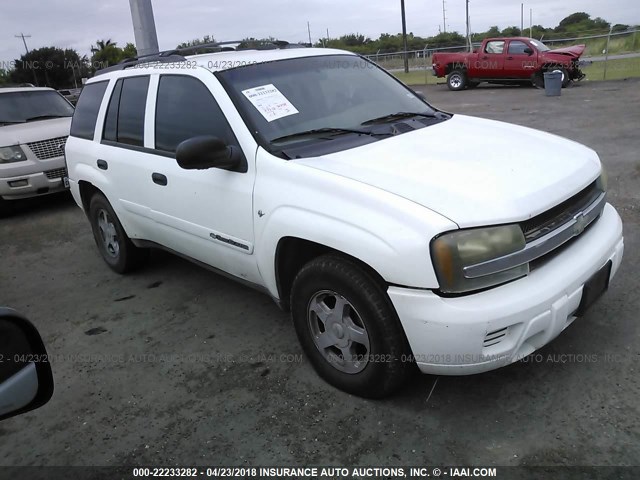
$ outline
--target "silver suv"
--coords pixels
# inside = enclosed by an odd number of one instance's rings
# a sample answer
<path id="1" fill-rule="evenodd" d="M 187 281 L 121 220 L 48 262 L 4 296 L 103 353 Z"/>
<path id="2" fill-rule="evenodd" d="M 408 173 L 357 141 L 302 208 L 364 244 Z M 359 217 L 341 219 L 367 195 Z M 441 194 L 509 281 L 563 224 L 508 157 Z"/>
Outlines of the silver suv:
<path id="1" fill-rule="evenodd" d="M 9 201 L 57 192 L 67 188 L 64 148 L 69 132 L 74 108 L 62 95 L 50 88 L 23 87 L 19 88 L 0 88 L 0 215 L 8 210 Z"/>

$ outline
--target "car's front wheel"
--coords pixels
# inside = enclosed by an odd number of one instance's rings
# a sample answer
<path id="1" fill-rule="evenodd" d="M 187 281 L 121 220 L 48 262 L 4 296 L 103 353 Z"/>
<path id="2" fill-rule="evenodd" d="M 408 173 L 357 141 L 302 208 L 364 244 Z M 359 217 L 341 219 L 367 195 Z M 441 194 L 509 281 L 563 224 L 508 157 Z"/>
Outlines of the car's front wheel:
<path id="1" fill-rule="evenodd" d="M 330 254 L 316 258 L 303 267 L 295 278 L 291 294 L 291 305 L 292 317 L 297 335 L 311 363 L 320 376 L 339 389 L 364 397 L 377 398 L 387 396 L 402 386 L 412 368 L 409 348 L 400 323 L 383 286 L 363 267 L 351 259 L 337 255 Z"/>
<path id="2" fill-rule="evenodd" d="M 461 70 L 455 70 L 448 74 L 447 81 L 447 85 L 449 89 L 453 91 L 457 91 L 464 90 L 467 85 L 467 80 L 466 73 Z"/>
<path id="3" fill-rule="evenodd" d="M 113 209 L 106 198 L 101 194 L 97 193 L 92 198 L 90 203 L 89 216 L 95 242 L 102 257 L 112 270 L 122 274 L 133 270 L 141 266 L 148 254 L 148 250 L 135 247 L 125 232 Z"/>

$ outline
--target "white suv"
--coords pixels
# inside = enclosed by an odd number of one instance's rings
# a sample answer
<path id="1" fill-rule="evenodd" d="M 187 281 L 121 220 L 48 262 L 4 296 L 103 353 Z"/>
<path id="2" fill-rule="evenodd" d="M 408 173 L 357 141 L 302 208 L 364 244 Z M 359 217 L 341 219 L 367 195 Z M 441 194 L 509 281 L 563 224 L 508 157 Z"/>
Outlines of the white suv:
<path id="1" fill-rule="evenodd" d="M 100 254 L 112 269 L 122 274 L 141 264 L 147 247 L 165 248 L 267 292 L 282 308 L 290 309 L 298 338 L 316 371 L 334 386 L 359 395 L 380 398 L 402 385 L 415 364 L 425 373 L 458 375 L 482 372 L 515 362 L 554 339 L 604 291 L 621 263 L 623 249 L 622 224 L 616 210 L 605 201 L 605 180 L 597 153 L 577 143 L 527 128 L 438 111 L 389 74 L 363 58 L 344 51 L 320 49 L 223 52 L 182 58 L 159 56 L 155 62 L 124 64 L 91 79 L 80 96 L 66 149 L 72 194 L 89 217 Z"/>
<path id="2" fill-rule="evenodd" d="M 65 181 L 67 176 L 63 148 L 68 136 L 74 108 L 62 95 L 50 88 L 22 87 L 18 88 L 0 88 L 0 214 L 9 210 L 10 201 L 62 191 L 66 188 Z"/>

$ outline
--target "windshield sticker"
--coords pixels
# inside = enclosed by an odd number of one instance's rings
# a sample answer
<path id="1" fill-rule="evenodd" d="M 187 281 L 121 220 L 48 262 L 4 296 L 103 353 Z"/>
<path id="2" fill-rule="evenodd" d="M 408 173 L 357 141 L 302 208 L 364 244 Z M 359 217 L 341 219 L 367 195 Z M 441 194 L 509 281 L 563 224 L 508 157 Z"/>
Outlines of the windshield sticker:
<path id="1" fill-rule="evenodd" d="M 299 113 L 295 106 L 272 84 L 261 86 L 241 91 L 246 97 L 268 122 L 270 122 Z"/>

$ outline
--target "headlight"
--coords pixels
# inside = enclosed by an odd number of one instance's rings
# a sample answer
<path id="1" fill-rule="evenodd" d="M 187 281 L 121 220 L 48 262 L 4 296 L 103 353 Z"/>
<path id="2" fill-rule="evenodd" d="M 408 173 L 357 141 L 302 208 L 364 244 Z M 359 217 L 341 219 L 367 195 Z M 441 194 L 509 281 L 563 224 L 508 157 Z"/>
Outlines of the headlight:
<path id="1" fill-rule="evenodd" d="M 441 235 L 431 241 L 431 254 L 441 291 L 445 293 L 465 293 L 498 285 L 526 275 L 530 272 L 528 264 L 523 265 L 503 271 L 473 278 L 465 275 L 465 267 L 476 265 L 524 249 L 526 244 L 524 235 L 519 225 L 508 225 L 495 227 L 461 230 Z"/>
<path id="2" fill-rule="evenodd" d="M 17 146 L 0 147 L 0 163 L 7 163 L 23 161 L 27 160 L 26 155 L 20 147 L 16 145 Z"/>

